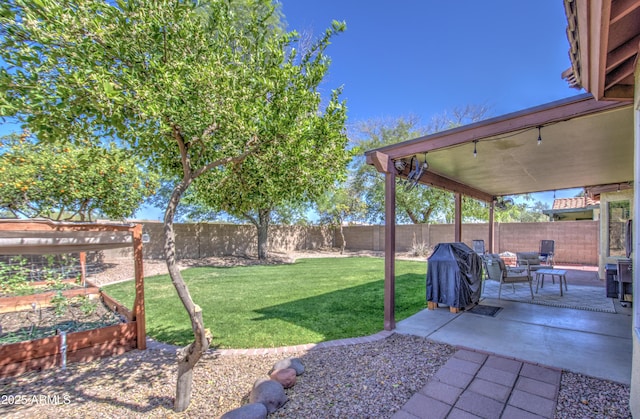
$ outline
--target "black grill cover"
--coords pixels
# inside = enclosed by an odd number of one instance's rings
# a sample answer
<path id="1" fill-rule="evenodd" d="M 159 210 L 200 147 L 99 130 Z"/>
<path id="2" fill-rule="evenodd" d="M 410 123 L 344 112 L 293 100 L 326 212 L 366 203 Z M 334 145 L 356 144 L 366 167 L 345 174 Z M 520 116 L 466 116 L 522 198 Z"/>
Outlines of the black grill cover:
<path id="1" fill-rule="evenodd" d="M 465 244 L 457 243 L 439 243 L 429 258 L 426 279 L 427 301 L 441 303 L 453 308 L 462 308 L 479 302 L 481 291 L 481 284 L 482 264 L 480 256 Z"/>

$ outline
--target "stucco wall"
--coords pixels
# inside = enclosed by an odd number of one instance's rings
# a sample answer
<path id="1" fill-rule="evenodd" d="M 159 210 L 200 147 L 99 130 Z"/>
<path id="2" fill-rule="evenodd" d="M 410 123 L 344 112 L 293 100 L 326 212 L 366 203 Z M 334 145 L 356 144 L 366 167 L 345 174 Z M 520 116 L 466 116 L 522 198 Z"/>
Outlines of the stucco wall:
<path id="1" fill-rule="evenodd" d="M 640 197 L 640 88 L 640 61 L 637 61 L 635 71 L 634 115 L 634 191 L 635 195 L 634 206 L 632 212 L 634 220 L 633 227 L 633 232 L 634 250 L 632 256 L 633 264 L 636 268 L 633 273 L 634 277 L 633 290 L 633 330 L 632 334 L 633 346 L 633 351 L 631 377 L 630 402 L 631 413 L 634 418 L 640 418 L 640 269 L 636 269 L 639 265 L 637 254 L 640 249 L 640 205 L 637 201 Z"/>

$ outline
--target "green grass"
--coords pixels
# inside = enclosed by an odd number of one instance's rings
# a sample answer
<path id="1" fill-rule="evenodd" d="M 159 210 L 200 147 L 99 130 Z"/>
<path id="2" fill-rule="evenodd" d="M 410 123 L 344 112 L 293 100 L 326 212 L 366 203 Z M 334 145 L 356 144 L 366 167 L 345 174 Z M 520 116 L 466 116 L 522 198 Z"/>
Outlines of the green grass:
<path id="1" fill-rule="evenodd" d="M 229 268 L 192 268 L 182 272 L 195 303 L 202 307 L 205 326 L 211 330 L 214 336 L 213 346 L 227 348 L 273 347 L 317 342 L 372 334 L 383 330 L 384 260 L 377 258 L 320 258 L 316 259 L 302 259 L 291 265 L 265 265 Z M 164 275 L 145 278 L 146 323 L 148 335 L 159 341 L 184 345 L 192 341 L 193 337 L 188 316 L 168 276 Z M 425 284 L 426 262 L 396 261 L 396 320 L 401 320 L 425 308 Z M 128 307 L 132 306 L 134 295 L 134 284 L 130 281 L 103 287 L 105 291 Z"/>

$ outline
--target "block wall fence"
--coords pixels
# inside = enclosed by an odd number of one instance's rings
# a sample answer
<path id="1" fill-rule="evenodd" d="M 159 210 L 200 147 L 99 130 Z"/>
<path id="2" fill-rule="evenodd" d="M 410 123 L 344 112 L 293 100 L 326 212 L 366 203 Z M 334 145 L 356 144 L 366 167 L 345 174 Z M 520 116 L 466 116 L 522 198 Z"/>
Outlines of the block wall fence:
<path id="1" fill-rule="evenodd" d="M 555 261 L 559 263 L 598 265 L 599 221 L 579 221 L 531 223 L 495 223 L 495 252 L 538 251 L 540 240 L 547 239 L 555 240 L 556 250 Z M 236 255 L 257 255 L 257 233 L 253 225 L 239 225 L 203 223 L 175 224 L 177 255 L 178 259 Z M 291 251 L 339 247 L 342 241 L 336 228 L 323 226 L 271 226 L 269 232 L 269 251 L 283 253 Z M 429 225 L 398 225 L 396 229 L 396 249 L 398 253 L 408 252 L 414 243 L 424 243 L 433 246 L 441 242 L 452 242 L 455 228 L 450 224 L 433 224 Z M 349 226 L 344 228 L 346 249 L 356 251 L 384 251 L 384 226 Z M 148 259 L 163 259 L 163 225 L 159 222 L 142 222 L 145 233 L 149 234 L 151 239 L 149 243 L 144 244 L 144 257 Z M 473 239 L 483 239 L 488 247 L 488 224 L 462 224 L 462 240 L 471 247 Z M 130 257 L 128 248 L 105 251 L 105 258 Z"/>

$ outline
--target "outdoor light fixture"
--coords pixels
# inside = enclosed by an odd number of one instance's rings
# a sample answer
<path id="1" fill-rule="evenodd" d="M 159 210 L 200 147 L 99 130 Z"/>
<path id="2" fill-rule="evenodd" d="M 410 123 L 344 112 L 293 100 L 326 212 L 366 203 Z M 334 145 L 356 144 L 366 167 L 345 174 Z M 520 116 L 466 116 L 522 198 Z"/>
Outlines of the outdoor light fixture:
<path id="1" fill-rule="evenodd" d="M 142 241 L 142 243 L 149 243 L 150 241 L 150 235 L 148 233 L 144 232 L 143 233 L 141 237 Z"/>
<path id="2" fill-rule="evenodd" d="M 477 146 L 476 148 L 478 140 L 473 140 L 474 145 L 473 156 L 475 159 L 477 156 Z"/>
<path id="3" fill-rule="evenodd" d="M 541 127 L 543 126 L 540 126 L 536 127 L 538 128 L 538 134 L 537 143 L 538 147 L 540 145 L 542 141 L 541 134 Z"/>
<path id="4" fill-rule="evenodd" d="M 397 171 L 401 173 L 403 172 L 406 166 L 406 165 L 405 161 L 400 159 L 401 160 L 396 160 L 394 161 L 394 165 Z"/>

